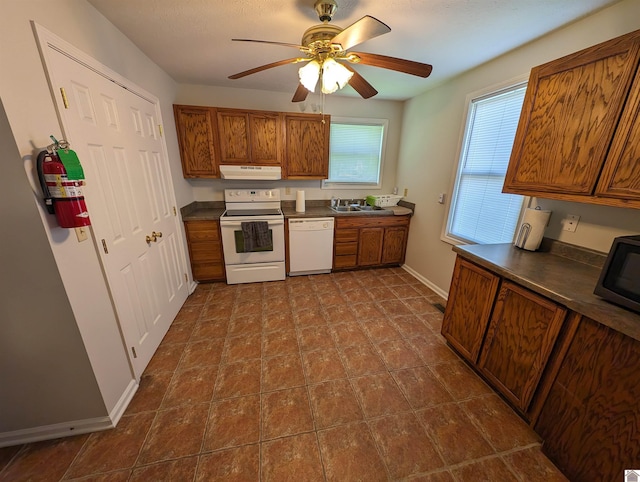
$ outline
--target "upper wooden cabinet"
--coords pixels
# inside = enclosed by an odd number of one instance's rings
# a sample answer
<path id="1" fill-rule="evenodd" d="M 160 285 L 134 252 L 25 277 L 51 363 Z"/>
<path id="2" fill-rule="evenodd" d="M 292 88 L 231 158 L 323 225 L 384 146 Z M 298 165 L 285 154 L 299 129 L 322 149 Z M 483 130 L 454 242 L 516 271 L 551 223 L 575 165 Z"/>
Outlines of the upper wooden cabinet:
<path id="1" fill-rule="evenodd" d="M 215 108 L 178 105 L 174 105 L 174 113 L 184 178 L 218 177 L 218 160 L 216 134 L 216 115 Z"/>
<path id="2" fill-rule="evenodd" d="M 247 111 L 217 108 L 217 119 L 221 154 L 220 159 L 220 164 L 230 164 L 281 165 L 282 155 L 282 124 L 279 114 L 259 111 Z"/>
<path id="3" fill-rule="evenodd" d="M 623 36 L 539 66 L 532 69 L 504 185 L 505 192 L 572 201 L 640 208 L 640 126 L 638 120 L 640 113 L 640 29 Z"/>
<path id="4" fill-rule="evenodd" d="M 282 166 L 282 179 L 324 179 L 328 178 L 330 117 L 313 114 L 293 114 L 276 112 L 179 105 L 173 105 L 184 177 L 189 178 L 207 177 L 212 178 L 220 177 L 218 166 L 222 164 Z"/>
<path id="5" fill-rule="evenodd" d="M 285 114 L 286 148 L 285 152 L 286 176 L 291 179 L 301 178 L 308 179 L 328 179 L 329 157 L 330 116 L 325 116 L 309 114 Z"/>

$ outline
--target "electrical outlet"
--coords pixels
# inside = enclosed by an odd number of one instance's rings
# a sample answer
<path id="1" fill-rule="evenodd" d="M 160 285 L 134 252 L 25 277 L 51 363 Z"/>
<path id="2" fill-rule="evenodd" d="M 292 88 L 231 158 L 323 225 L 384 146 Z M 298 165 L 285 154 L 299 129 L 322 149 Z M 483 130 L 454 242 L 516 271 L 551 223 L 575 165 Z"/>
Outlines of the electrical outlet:
<path id="1" fill-rule="evenodd" d="M 405 198 L 408 194 L 408 190 L 409 192 L 408 188 L 404 188 L 404 196 Z"/>
<path id="2" fill-rule="evenodd" d="M 290 187 L 286 187 L 285 189 L 285 193 L 286 195 L 290 195 L 291 193 L 291 189 Z"/>
<path id="3" fill-rule="evenodd" d="M 563 230 L 565 231 L 574 232 L 576 231 L 577 227 L 580 217 L 579 215 L 573 215 L 569 214 L 562 220 Z"/>
<path id="4" fill-rule="evenodd" d="M 444 204 L 445 202 L 445 193 L 440 193 L 438 197 L 438 203 L 440 204 Z"/>
<path id="5" fill-rule="evenodd" d="M 79 243 L 80 242 L 87 240 L 88 238 L 87 228 L 85 227 L 78 227 L 74 229 Z"/>

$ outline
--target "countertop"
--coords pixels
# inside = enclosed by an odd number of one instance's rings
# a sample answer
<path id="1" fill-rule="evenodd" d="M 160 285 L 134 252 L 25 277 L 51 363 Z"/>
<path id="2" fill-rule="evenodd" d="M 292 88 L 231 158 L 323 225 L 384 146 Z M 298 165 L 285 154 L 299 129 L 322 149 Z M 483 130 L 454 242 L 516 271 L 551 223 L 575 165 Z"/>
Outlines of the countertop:
<path id="1" fill-rule="evenodd" d="M 478 245 L 454 246 L 454 251 L 462 257 L 488 269 L 505 278 L 515 282 L 572 310 L 620 332 L 640 342 L 640 315 L 626 309 L 610 303 L 592 293 L 599 278 L 601 268 L 550 252 L 539 251 L 533 252 L 520 249 L 510 244 L 494 244 L 492 245 Z"/>
<path id="2" fill-rule="evenodd" d="M 322 200 L 310 200 L 306 202 L 305 212 L 301 213 L 295 211 L 295 201 L 282 201 L 282 210 L 285 218 L 308 218 L 327 217 L 358 216 L 391 216 L 395 215 L 394 211 L 390 209 L 385 209 L 369 211 L 336 212 L 329 207 L 328 201 Z M 208 202 L 196 201 L 180 209 L 183 221 L 204 220 L 217 220 L 224 212 L 224 202 L 220 201 L 206 201 Z M 415 208 L 415 204 L 401 201 L 399 204 L 408 208 L 413 212 Z"/>

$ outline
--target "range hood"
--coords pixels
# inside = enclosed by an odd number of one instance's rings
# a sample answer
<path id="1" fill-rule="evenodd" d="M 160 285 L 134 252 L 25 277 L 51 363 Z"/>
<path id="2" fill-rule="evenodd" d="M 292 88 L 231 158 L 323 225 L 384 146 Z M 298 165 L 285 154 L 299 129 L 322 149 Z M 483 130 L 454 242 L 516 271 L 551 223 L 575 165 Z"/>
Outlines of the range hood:
<path id="1" fill-rule="evenodd" d="M 281 167 L 277 166 L 249 166 L 227 165 L 221 165 L 219 166 L 222 179 L 237 180 L 281 180 Z"/>

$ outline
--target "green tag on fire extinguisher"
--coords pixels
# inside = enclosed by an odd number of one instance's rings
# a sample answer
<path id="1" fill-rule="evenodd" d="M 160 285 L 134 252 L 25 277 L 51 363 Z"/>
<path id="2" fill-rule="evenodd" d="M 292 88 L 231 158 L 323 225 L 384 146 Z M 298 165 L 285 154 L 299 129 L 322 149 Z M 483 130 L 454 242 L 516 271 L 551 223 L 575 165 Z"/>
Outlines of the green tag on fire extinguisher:
<path id="1" fill-rule="evenodd" d="M 67 178 L 70 180 L 84 180 L 84 172 L 76 153 L 70 149 L 60 149 L 56 151 L 58 156 L 63 164 L 67 173 Z"/>

